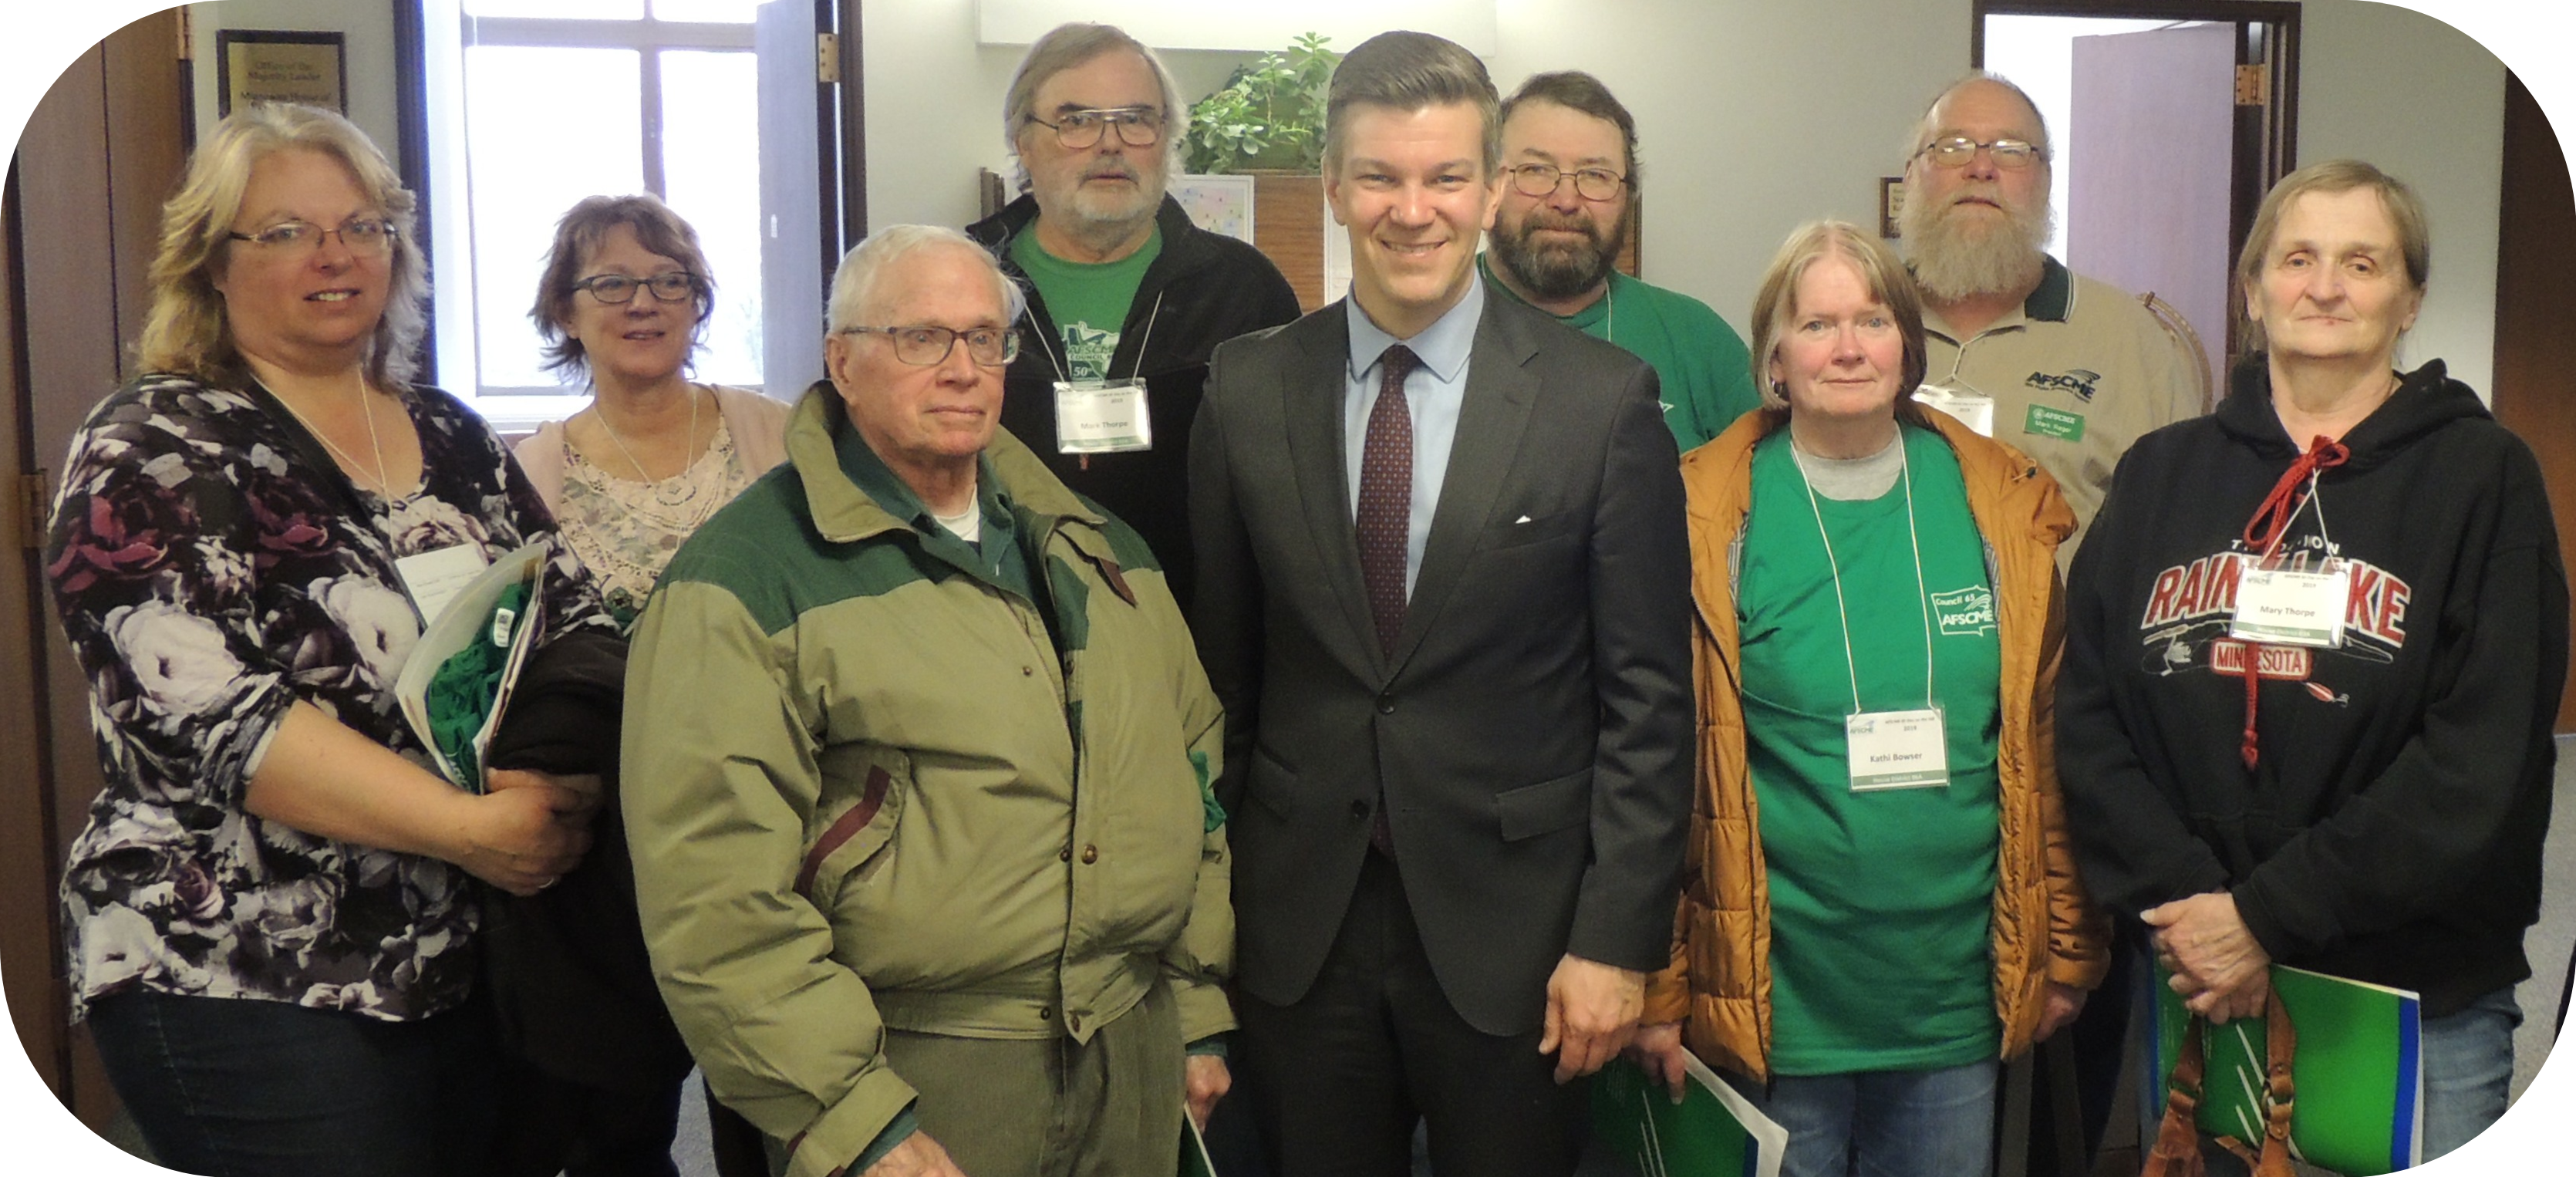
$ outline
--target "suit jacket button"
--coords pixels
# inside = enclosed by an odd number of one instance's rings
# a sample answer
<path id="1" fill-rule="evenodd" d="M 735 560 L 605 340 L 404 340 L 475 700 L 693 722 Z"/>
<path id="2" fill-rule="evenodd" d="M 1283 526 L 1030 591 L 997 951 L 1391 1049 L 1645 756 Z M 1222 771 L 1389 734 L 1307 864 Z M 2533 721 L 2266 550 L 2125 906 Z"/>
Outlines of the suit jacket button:
<path id="1" fill-rule="evenodd" d="M 1376 701 L 1377 710 L 1381 714 L 1393 714 L 1396 709 L 1395 699 L 1390 693 L 1378 697 Z"/>
<path id="2" fill-rule="evenodd" d="M 1371 808 L 1370 803 L 1365 800 L 1353 800 L 1350 806 L 1351 815 L 1355 818 L 1364 818 L 1369 815 Z"/>

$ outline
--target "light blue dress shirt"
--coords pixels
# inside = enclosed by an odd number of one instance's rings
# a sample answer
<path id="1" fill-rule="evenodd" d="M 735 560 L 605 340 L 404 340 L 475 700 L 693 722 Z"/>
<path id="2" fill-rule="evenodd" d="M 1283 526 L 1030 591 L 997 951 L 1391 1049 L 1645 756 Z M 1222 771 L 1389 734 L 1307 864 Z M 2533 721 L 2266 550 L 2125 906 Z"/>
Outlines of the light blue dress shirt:
<path id="1" fill-rule="evenodd" d="M 1355 522 L 1368 423 L 1379 394 L 1380 357 L 1391 345 L 1406 344 L 1422 362 L 1406 377 L 1404 387 L 1413 433 L 1412 484 L 1405 570 L 1406 595 L 1412 596 L 1449 461 L 1463 401 L 1474 338 L 1484 304 L 1484 283 L 1470 278 L 1464 297 L 1437 320 L 1410 340 L 1399 340 L 1376 325 L 1353 298 L 1345 298 L 1350 348 L 1344 404 L 1346 490 Z"/>

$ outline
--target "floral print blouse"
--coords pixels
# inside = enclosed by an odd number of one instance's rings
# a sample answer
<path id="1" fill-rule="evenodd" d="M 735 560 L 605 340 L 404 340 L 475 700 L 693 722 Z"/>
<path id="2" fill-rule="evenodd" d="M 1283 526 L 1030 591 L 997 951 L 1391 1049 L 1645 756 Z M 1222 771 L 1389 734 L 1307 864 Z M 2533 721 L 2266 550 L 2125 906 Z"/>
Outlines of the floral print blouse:
<path id="1" fill-rule="evenodd" d="M 493 559 L 553 529 L 544 504 L 480 418 L 442 391 L 418 388 L 403 398 L 423 450 L 423 485 L 394 502 L 355 487 L 305 429 L 263 388 L 232 392 L 181 375 L 145 375 L 101 402 L 74 437 L 50 528 L 45 565 L 73 651 L 86 676 L 106 785 L 68 854 L 61 889 L 76 1020 L 92 999 L 136 987 L 172 994 L 275 1000 L 401 1022 L 455 1007 L 472 992 L 479 911 L 470 875 L 444 861 L 325 839 L 247 814 L 242 800 L 270 737 L 292 703 L 302 700 L 426 769 L 432 762 L 399 713 L 394 682 L 422 627 L 394 567 L 397 559 L 466 542 Z M 576 559 L 558 548 L 553 571 L 578 591 L 549 594 L 549 632 L 590 625 L 614 633 Z"/>

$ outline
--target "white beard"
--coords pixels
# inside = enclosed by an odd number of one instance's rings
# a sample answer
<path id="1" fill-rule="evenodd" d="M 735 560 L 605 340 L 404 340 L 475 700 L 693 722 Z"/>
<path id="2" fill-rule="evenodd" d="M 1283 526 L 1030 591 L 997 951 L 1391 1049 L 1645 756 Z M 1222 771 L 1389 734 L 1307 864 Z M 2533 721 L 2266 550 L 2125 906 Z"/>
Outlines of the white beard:
<path id="1" fill-rule="evenodd" d="M 2033 214 L 2007 214 L 2002 225 L 1982 225 L 1954 205 L 1934 207 L 1927 202 L 1907 201 L 1899 215 L 1900 233 L 1919 286 L 1932 300 L 1943 302 L 2025 289 L 2034 283 L 2042 265 L 2045 247 L 2053 232 L 2053 208 L 2041 202 Z"/>

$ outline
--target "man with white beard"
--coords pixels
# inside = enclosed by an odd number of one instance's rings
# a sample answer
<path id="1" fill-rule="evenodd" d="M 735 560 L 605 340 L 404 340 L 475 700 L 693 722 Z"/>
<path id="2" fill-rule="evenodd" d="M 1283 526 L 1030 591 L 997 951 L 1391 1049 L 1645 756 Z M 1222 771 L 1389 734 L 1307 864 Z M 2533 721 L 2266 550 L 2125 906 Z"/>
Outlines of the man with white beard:
<path id="1" fill-rule="evenodd" d="M 2204 412 L 2189 356 L 2137 299 L 2105 283 L 2074 274 L 2043 250 L 2052 233 L 2050 147 L 2042 118 L 2024 91 L 1998 76 L 1978 73 L 1948 87 L 1923 115 L 1905 171 L 1905 201 L 1898 217 L 1902 240 L 1923 296 L 1929 355 L 1926 401 L 2031 455 L 2058 480 L 2077 518 L 2077 534 L 2057 549 L 2061 571 L 2068 565 L 2102 499 L 2121 454 L 2145 432 Z M 2204 334 L 2224 325 L 2201 324 Z"/>

